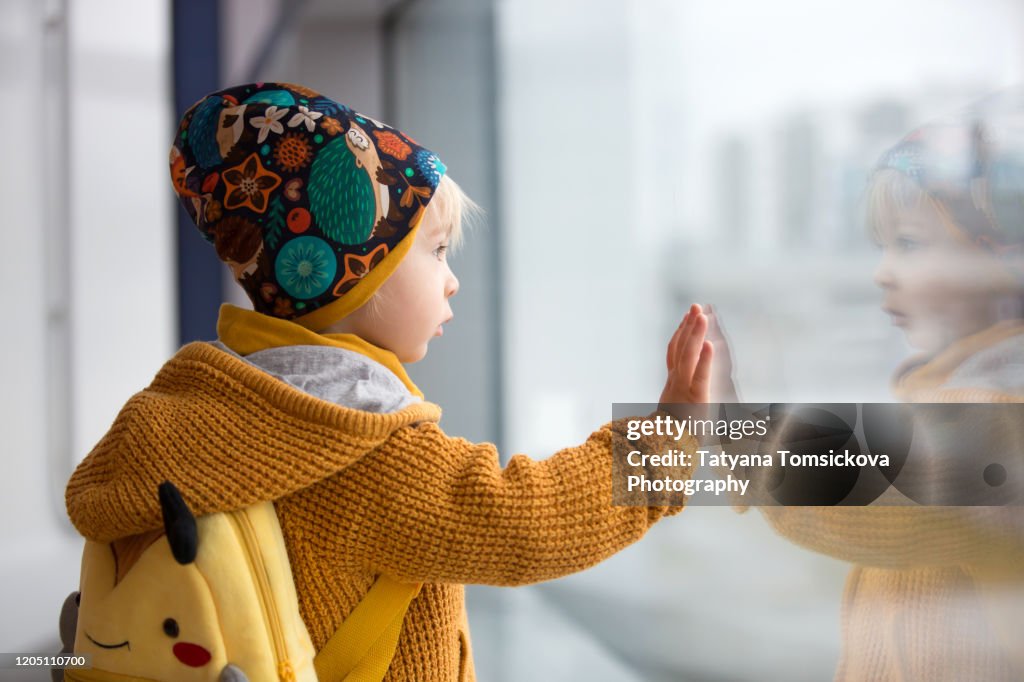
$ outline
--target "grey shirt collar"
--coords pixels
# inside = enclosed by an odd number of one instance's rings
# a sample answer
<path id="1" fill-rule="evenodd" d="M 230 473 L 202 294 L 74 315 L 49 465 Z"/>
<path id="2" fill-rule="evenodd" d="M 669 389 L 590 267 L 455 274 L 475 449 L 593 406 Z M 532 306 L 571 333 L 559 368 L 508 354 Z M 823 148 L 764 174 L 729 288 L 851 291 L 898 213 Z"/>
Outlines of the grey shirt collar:
<path id="1" fill-rule="evenodd" d="M 379 363 L 355 351 L 328 346 L 300 345 L 271 348 L 240 356 L 218 340 L 211 344 L 237 357 L 272 376 L 312 396 L 350 408 L 375 413 L 392 413 L 420 401 L 394 373 Z"/>

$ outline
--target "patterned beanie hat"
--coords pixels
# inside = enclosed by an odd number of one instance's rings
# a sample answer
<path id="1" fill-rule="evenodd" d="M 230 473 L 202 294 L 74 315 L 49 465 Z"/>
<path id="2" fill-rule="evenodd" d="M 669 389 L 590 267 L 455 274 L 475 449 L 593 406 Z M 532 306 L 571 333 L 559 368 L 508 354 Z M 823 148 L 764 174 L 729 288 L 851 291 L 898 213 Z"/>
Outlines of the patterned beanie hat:
<path id="1" fill-rule="evenodd" d="M 446 169 L 438 157 L 401 132 L 304 87 L 285 83 L 257 83 L 228 88 L 206 96 L 183 115 L 169 156 L 172 181 L 180 202 L 261 313 L 291 320 L 317 331 L 350 313 L 366 302 L 397 266 L 412 243 L 418 225 Z"/>
<path id="2" fill-rule="evenodd" d="M 1024 91 L 1007 91 L 978 103 L 961 118 L 927 125 L 910 133 L 882 156 L 875 170 L 894 169 L 910 177 L 930 196 L 942 205 L 960 230 L 973 242 L 999 255 L 1016 257 L 1024 245 Z"/>

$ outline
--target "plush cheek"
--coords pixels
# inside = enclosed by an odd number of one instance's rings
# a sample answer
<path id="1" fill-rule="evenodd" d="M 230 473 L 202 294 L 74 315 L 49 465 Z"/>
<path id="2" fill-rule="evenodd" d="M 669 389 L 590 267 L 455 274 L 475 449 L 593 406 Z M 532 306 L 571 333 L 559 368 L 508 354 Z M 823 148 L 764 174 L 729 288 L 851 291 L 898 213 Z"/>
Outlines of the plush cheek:
<path id="1" fill-rule="evenodd" d="M 180 642 L 173 645 L 172 650 L 175 657 L 184 664 L 191 667 L 200 667 L 207 664 L 212 658 L 211 653 L 203 647 L 196 644 L 185 642 Z"/>

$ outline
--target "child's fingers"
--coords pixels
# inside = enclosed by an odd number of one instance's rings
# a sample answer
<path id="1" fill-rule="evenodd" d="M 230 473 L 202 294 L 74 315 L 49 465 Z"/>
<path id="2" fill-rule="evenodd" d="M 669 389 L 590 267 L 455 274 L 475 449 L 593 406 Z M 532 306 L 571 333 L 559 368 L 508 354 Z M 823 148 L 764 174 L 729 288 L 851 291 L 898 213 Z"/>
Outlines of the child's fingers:
<path id="1" fill-rule="evenodd" d="M 696 315 L 692 316 L 681 343 L 680 353 L 676 368 L 676 373 L 687 382 L 691 381 L 701 352 L 707 329 L 707 318 L 701 313 L 698 305 Z"/>
<path id="2" fill-rule="evenodd" d="M 679 339 L 682 333 L 682 329 L 688 318 L 689 314 L 687 313 L 680 322 L 673 334 L 668 344 L 666 354 L 666 365 L 669 372 L 673 370 L 675 366 Z"/>
<path id="3" fill-rule="evenodd" d="M 673 371 L 678 362 L 678 357 L 680 346 L 680 341 L 686 333 L 687 325 L 692 319 L 694 315 L 694 306 L 691 307 L 684 316 L 681 321 L 670 340 L 667 351 L 666 360 L 667 367 L 669 372 Z"/>
<path id="4" fill-rule="evenodd" d="M 711 377 L 714 355 L 714 344 L 709 340 L 704 340 L 696 367 L 694 371 L 692 385 L 694 392 L 701 401 L 707 401 L 710 396 L 710 387 Z"/>

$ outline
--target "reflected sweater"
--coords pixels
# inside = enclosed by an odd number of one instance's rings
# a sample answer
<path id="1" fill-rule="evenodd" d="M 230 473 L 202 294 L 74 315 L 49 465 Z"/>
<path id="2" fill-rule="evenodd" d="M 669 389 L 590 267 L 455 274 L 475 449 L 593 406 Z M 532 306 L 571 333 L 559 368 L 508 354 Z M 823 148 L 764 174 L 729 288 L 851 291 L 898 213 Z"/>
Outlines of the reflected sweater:
<path id="1" fill-rule="evenodd" d="M 462 584 L 519 585 L 557 578 L 590 567 L 642 537 L 656 520 L 682 511 L 680 506 L 622 507 L 611 505 L 612 443 L 625 437 L 625 423 L 615 421 L 593 433 L 582 445 L 561 450 L 542 462 L 517 454 L 502 469 L 495 447 L 448 436 L 438 427 L 439 407 L 419 400 L 386 415 L 352 409 L 318 399 L 210 344 L 194 343 L 183 347 L 159 372 L 150 386 L 128 401 L 105 436 L 75 471 L 66 490 L 67 509 L 75 527 L 87 538 L 106 541 L 162 527 L 156 488 L 162 480 L 173 480 L 197 515 L 238 508 L 274 499 L 291 562 L 302 615 L 315 647 L 319 650 L 366 593 L 378 574 L 425 584 L 407 612 L 395 657 L 385 680 L 474 680 Z M 661 443 L 643 443 L 656 452 Z"/>
<path id="2" fill-rule="evenodd" d="M 1019 507 L 762 507 L 763 514 L 780 534 L 807 548 L 856 564 L 847 580 L 842 605 L 842 652 L 835 679 L 843 681 L 1018 681 L 1024 679 L 1024 515 Z M 936 357 L 908 362 L 897 374 L 893 392 L 908 402 L 1017 402 L 1024 399 L 1024 325 L 1003 324 L 958 342 Z M 1024 425 L 1007 425 L 1019 435 L 1012 457 L 1024 455 Z"/>

